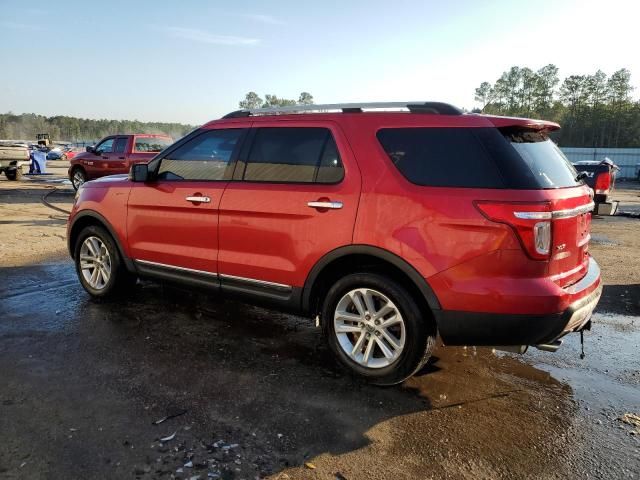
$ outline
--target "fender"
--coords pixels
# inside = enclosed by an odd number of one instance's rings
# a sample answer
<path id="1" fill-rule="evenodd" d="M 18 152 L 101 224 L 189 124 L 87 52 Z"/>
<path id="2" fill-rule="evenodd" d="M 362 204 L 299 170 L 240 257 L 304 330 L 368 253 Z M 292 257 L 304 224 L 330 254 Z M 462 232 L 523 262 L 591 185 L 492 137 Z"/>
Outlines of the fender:
<path id="1" fill-rule="evenodd" d="M 311 299 L 311 290 L 317 278 L 323 269 L 330 263 L 335 260 L 348 255 L 357 254 L 362 254 L 376 257 L 393 265 L 407 275 L 413 282 L 422 294 L 430 307 L 434 311 L 442 309 L 434 292 L 424 277 L 413 267 L 403 259 L 395 254 L 382 248 L 369 245 L 359 244 L 357 245 L 350 245 L 337 248 L 326 254 L 315 264 L 308 275 L 303 288 L 302 299 L 302 307 L 303 311 L 309 311 Z"/>
<path id="2" fill-rule="evenodd" d="M 128 271 L 136 273 L 136 269 L 133 262 L 125 253 L 119 238 L 111 224 L 99 213 L 93 210 L 82 210 L 75 215 L 75 216 L 68 228 L 67 244 L 70 255 L 73 259 L 74 252 L 71 243 L 71 233 L 77 221 L 83 218 L 90 217 L 98 221 L 109 233 L 112 237 L 115 243 L 121 257 Z"/>

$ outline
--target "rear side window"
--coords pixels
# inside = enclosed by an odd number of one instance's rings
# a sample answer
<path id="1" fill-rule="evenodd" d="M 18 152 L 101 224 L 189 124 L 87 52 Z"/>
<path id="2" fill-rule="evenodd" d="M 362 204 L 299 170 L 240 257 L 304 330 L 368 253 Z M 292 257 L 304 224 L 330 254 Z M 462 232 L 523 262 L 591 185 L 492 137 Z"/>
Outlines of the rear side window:
<path id="1" fill-rule="evenodd" d="M 377 134 L 378 139 L 391 160 L 407 180 L 418 185 L 441 187 L 505 188 L 505 184 L 495 163 L 472 130 L 468 128 L 391 128 L 380 130 Z"/>
<path id="2" fill-rule="evenodd" d="M 247 181 L 287 183 L 337 183 L 343 178 L 343 168 L 336 144 L 329 129 L 312 127 L 282 127 L 270 128 L 257 128 L 257 130 L 247 160 L 243 178 Z"/>
<path id="3" fill-rule="evenodd" d="M 524 129 L 468 128 L 398 128 L 380 130 L 377 135 L 382 146 L 399 171 L 411 182 L 419 185 L 442 187 L 505 188 L 516 189 L 542 189 L 572 187 L 579 184 L 576 180 L 577 172 L 561 151 L 544 133 Z"/>
<path id="4" fill-rule="evenodd" d="M 157 137 L 135 137 L 135 152 L 141 153 L 145 153 L 149 152 L 156 153 L 161 151 L 168 146 L 172 144 L 172 142 L 169 138 Z"/>
<path id="5" fill-rule="evenodd" d="M 229 170 L 232 159 L 236 151 L 244 129 L 221 129 L 217 130 L 209 130 L 191 139 L 175 150 L 171 152 L 161 159 L 157 177 L 164 180 L 223 180 L 229 177 Z"/>
<path id="6" fill-rule="evenodd" d="M 128 142 L 128 137 L 118 137 L 115 142 L 114 147 L 114 153 L 124 153 L 125 151 L 126 146 Z"/>

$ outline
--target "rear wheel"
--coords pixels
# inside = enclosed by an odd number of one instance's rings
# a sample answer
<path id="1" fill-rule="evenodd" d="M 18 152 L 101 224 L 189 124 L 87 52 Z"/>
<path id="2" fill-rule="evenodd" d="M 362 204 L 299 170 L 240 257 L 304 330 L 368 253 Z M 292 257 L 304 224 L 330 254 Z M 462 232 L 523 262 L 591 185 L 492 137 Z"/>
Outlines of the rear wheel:
<path id="1" fill-rule="evenodd" d="M 93 296 L 101 298 L 108 297 L 133 285 L 138 280 L 126 270 L 119 252 L 112 237 L 104 228 L 97 226 L 88 226 L 81 231 L 76 242 L 74 253 L 75 264 L 78 277 L 84 289 Z"/>
<path id="2" fill-rule="evenodd" d="M 324 302 L 322 316 L 329 346 L 340 362 L 358 376 L 378 385 L 391 385 L 401 382 L 415 373 L 425 364 L 435 347 L 436 335 L 435 324 L 428 313 L 422 312 L 417 302 L 404 287 L 392 279 L 373 273 L 356 273 L 341 278 L 329 291 Z"/>
<path id="3" fill-rule="evenodd" d="M 19 167 L 11 170 L 5 170 L 5 175 L 8 180 L 14 181 L 21 180 L 23 173 L 22 169 L 23 168 Z"/>
<path id="4" fill-rule="evenodd" d="M 76 191 L 83 184 L 87 181 L 87 177 L 85 172 L 81 167 L 76 167 L 71 171 L 70 178 L 73 187 Z"/>

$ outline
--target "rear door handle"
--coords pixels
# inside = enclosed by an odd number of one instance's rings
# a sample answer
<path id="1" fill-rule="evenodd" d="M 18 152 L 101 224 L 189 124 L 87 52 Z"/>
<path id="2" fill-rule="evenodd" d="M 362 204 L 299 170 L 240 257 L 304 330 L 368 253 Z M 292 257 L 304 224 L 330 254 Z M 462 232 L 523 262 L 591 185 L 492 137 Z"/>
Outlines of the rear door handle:
<path id="1" fill-rule="evenodd" d="M 198 203 L 209 203 L 211 202 L 211 198 L 207 196 L 188 196 L 184 198 L 189 202 Z"/>
<path id="2" fill-rule="evenodd" d="M 343 203 L 339 201 L 311 201 L 307 203 L 308 207 L 319 209 L 340 209 L 343 207 Z"/>

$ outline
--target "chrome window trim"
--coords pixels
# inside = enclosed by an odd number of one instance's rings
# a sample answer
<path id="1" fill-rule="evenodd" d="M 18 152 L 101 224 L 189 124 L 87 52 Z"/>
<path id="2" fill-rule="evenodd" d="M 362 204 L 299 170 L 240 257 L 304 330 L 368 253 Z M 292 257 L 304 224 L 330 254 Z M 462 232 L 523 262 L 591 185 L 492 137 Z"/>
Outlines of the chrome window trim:
<path id="1" fill-rule="evenodd" d="M 135 259 L 135 263 L 140 263 L 146 265 L 152 266 L 169 269 L 181 271 L 214 277 L 218 277 L 218 273 L 210 272 L 171 265 L 161 263 Z"/>
<path id="2" fill-rule="evenodd" d="M 561 210 L 557 210 L 552 212 L 552 218 L 556 219 L 569 218 L 583 214 L 589 212 L 593 210 L 595 206 L 594 202 L 590 202 L 590 203 L 577 207 L 571 209 Z"/>
<path id="3" fill-rule="evenodd" d="M 293 287 L 289 285 L 249 278 L 231 275 L 225 274 L 220 274 L 219 277 L 223 280 L 233 280 L 253 284 L 259 286 L 274 288 L 281 290 L 291 291 Z"/>

